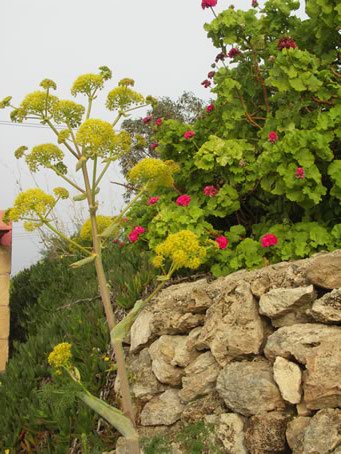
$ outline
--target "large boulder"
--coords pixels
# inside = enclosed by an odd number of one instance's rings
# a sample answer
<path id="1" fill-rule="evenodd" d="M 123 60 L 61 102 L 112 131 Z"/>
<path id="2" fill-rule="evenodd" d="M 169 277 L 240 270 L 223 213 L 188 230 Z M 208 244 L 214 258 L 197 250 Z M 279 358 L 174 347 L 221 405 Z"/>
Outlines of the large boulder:
<path id="1" fill-rule="evenodd" d="M 287 424 L 290 418 L 288 415 L 280 412 L 272 412 L 268 413 L 252 416 L 249 421 L 247 428 L 245 432 L 246 445 L 249 454 L 263 454 L 267 453 L 272 454 L 285 452 L 287 448 L 286 439 L 286 430 Z"/>
<path id="2" fill-rule="evenodd" d="M 301 400 L 301 389 L 302 375 L 300 367 L 296 364 L 285 359 L 281 357 L 277 357 L 274 364 L 273 368 L 274 374 L 274 379 L 278 386 L 282 396 L 284 400 L 292 404 L 298 404 Z"/>
<path id="3" fill-rule="evenodd" d="M 326 255 L 321 255 L 309 261 L 306 271 L 306 277 L 310 283 L 323 288 L 330 289 L 341 288 L 341 256 L 340 251 L 336 251 L 335 253 Z"/>
<path id="4" fill-rule="evenodd" d="M 341 409 L 325 409 L 320 411 L 312 417 L 309 424 L 304 431 L 303 454 L 318 454 L 333 453 L 336 448 L 340 447 L 341 443 Z"/>
<path id="5" fill-rule="evenodd" d="M 312 306 L 310 313 L 315 320 L 319 322 L 330 324 L 341 324 L 341 288 L 332 290 L 334 291 L 326 294 L 321 298 L 315 301 Z"/>
<path id="6" fill-rule="evenodd" d="M 197 343 L 200 348 L 206 347 L 210 349 L 213 355 L 220 365 L 223 366 L 227 363 L 236 358 L 241 358 L 253 354 L 258 354 L 265 336 L 263 323 L 258 313 L 257 304 L 255 299 L 250 289 L 250 284 L 244 281 L 233 284 L 227 291 L 223 286 L 220 290 L 220 296 L 212 306 L 208 309 L 205 322 L 199 337 Z"/>
<path id="7" fill-rule="evenodd" d="M 217 383 L 217 388 L 218 392 L 223 399 L 227 407 L 233 411 L 246 416 L 254 415 L 275 410 L 281 410 L 285 408 L 285 403 L 281 396 L 278 388 L 274 381 L 271 364 L 265 360 L 260 359 L 255 361 L 247 361 L 235 362 L 228 364 L 223 368 L 218 376 Z"/>
<path id="8" fill-rule="evenodd" d="M 173 389 L 169 389 L 162 394 L 157 396 L 147 402 L 142 411 L 140 417 L 142 427 L 143 426 L 171 425 L 180 419 L 184 406 L 181 402 L 178 393 L 180 391 Z"/>

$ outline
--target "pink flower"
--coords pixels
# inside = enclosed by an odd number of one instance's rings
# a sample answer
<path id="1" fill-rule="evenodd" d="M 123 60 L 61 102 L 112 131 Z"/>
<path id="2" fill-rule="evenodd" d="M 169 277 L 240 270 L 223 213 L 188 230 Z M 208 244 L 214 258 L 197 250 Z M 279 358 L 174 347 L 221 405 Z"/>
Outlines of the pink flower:
<path id="1" fill-rule="evenodd" d="M 204 187 L 203 192 L 205 196 L 212 197 L 216 196 L 219 191 L 218 190 L 215 186 L 211 185 L 213 186 L 208 186 Z"/>
<path id="2" fill-rule="evenodd" d="M 265 234 L 261 239 L 261 245 L 263 248 L 273 246 L 277 244 L 278 242 L 278 238 L 273 234 Z"/>
<path id="3" fill-rule="evenodd" d="M 148 201 L 147 200 L 147 205 L 153 205 L 157 203 L 159 201 L 160 197 L 158 196 L 153 196 L 155 197 L 150 197 Z"/>
<path id="4" fill-rule="evenodd" d="M 206 107 L 206 111 L 209 113 L 213 111 L 215 107 L 214 104 L 211 104 Z"/>
<path id="5" fill-rule="evenodd" d="M 215 240 L 218 245 L 219 249 L 226 249 L 227 245 L 228 245 L 229 241 L 225 236 L 220 236 L 215 239 Z"/>
<path id="6" fill-rule="evenodd" d="M 184 138 L 188 140 L 194 137 L 195 136 L 195 132 L 191 130 L 187 130 L 189 131 L 186 131 L 183 135 Z"/>
<path id="7" fill-rule="evenodd" d="M 149 115 L 144 118 L 143 119 L 143 123 L 145 124 L 149 123 L 152 119 L 152 117 L 153 116 Z"/>
<path id="8" fill-rule="evenodd" d="M 216 71 L 210 71 L 207 76 L 209 80 L 210 79 L 213 79 L 216 73 L 214 72 Z"/>
<path id="9" fill-rule="evenodd" d="M 155 124 L 158 126 L 161 126 L 163 122 L 163 120 L 160 116 L 160 118 L 157 118 L 156 122 L 155 120 Z"/>
<path id="10" fill-rule="evenodd" d="M 207 79 L 205 80 L 200 84 L 204 86 L 204 88 L 209 88 L 211 85 L 211 81 Z"/>
<path id="11" fill-rule="evenodd" d="M 141 226 L 136 226 L 133 231 L 133 232 L 138 234 L 139 235 L 145 233 L 145 228 Z"/>
<path id="12" fill-rule="evenodd" d="M 252 0 L 252 7 L 254 7 L 254 8 L 258 6 L 258 4 L 257 0 Z"/>
<path id="13" fill-rule="evenodd" d="M 277 46 L 278 50 L 282 50 L 285 48 L 287 49 L 292 48 L 296 48 L 298 47 L 296 43 L 292 38 L 288 37 L 283 37 L 278 41 L 278 45 Z"/>
<path id="14" fill-rule="evenodd" d="M 138 241 L 139 237 L 139 234 L 136 232 L 133 231 L 129 233 L 128 236 L 129 241 L 133 243 L 137 241 Z"/>
<path id="15" fill-rule="evenodd" d="M 231 48 L 227 55 L 229 58 L 233 58 L 241 53 L 239 49 L 234 47 L 232 48 Z"/>
<path id="16" fill-rule="evenodd" d="M 296 178 L 300 179 L 304 179 L 305 177 L 305 172 L 303 168 L 302 167 L 298 167 L 296 170 L 295 175 Z"/>
<path id="17" fill-rule="evenodd" d="M 176 203 L 179 206 L 187 206 L 189 205 L 191 201 L 191 197 L 189 195 L 185 194 L 186 195 L 182 195 L 177 198 Z"/>
<path id="18" fill-rule="evenodd" d="M 268 135 L 268 138 L 269 142 L 273 143 L 277 142 L 279 138 L 277 133 L 274 131 L 270 131 Z"/>
<path id="19" fill-rule="evenodd" d="M 160 145 L 156 142 L 154 142 L 150 144 L 150 148 L 153 150 L 154 150 Z"/>
<path id="20" fill-rule="evenodd" d="M 215 59 L 215 62 L 218 63 L 220 61 L 224 61 L 226 57 L 225 53 L 224 52 L 220 52 L 219 55 L 218 53 Z"/>
<path id="21" fill-rule="evenodd" d="M 202 1 L 201 5 L 203 9 L 216 6 L 217 4 L 217 0 L 202 0 Z"/>

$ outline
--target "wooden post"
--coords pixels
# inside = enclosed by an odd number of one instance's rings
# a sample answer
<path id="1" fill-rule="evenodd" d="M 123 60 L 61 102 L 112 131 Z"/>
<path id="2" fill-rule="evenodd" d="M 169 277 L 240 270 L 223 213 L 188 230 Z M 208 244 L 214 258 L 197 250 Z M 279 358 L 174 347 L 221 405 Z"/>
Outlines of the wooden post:
<path id="1" fill-rule="evenodd" d="M 2 220 L 4 212 L 0 211 L 0 373 L 4 372 L 8 358 L 8 351 L 9 337 L 10 323 L 9 300 L 9 289 L 11 266 L 12 231 L 12 226 L 5 224 Z"/>

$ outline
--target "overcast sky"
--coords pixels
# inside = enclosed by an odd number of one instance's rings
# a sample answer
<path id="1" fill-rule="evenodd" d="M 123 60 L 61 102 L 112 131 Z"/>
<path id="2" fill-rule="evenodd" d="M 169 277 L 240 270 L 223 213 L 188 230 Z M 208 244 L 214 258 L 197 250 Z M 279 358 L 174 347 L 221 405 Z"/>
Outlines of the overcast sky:
<path id="1" fill-rule="evenodd" d="M 178 97 L 185 91 L 191 91 L 206 100 L 211 94 L 200 85 L 210 69 L 210 65 L 218 51 L 212 46 L 203 29 L 204 23 L 212 20 L 211 10 L 202 10 L 200 0 L 0 0 L 0 15 L 2 19 L 0 30 L 0 59 L 1 63 L 0 82 L 0 100 L 10 94 L 17 105 L 26 94 L 37 89 L 41 80 L 47 77 L 55 80 L 58 86 L 58 96 L 69 97 L 69 88 L 78 74 L 97 71 L 98 66 L 105 65 L 112 69 L 115 83 L 123 77 L 130 77 L 136 80 L 136 89 L 145 95 Z M 22 161 L 18 162 L 13 156 L 13 150 L 22 145 L 30 146 L 53 141 L 53 137 L 47 129 L 8 125 L 9 110 L 0 112 L 0 179 L 1 183 L 0 210 L 10 206 L 18 192 L 38 185 L 44 190 L 51 189 L 59 184 L 48 171 L 36 174 L 34 180 Z M 37 233 L 26 233 L 21 225 L 15 224 L 14 229 L 13 258 L 13 273 L 28 266 L 39 258 L 39 251 L 42 247 Z M 113 187 L 108 182 L 102 194 L 106 214 L 112 214 L 119 209 L 122 203 L 121 196 L 113 193 Z M 103 107 L 104 92 L 94 110 L 95 115 L 102 118 L 110 118 Z M 239 0 L 236 7 L 247 10 L 252 0 Z M 218 0 L 217 13 L 232 4 L 225 0 Z M 120 180 L 119 168 L 112 168 L 110 179 Z M 64 216 L 66 227 L 71 228 L 71 219 Z M 70 217 L 80 217 L 78 212 Z"/>

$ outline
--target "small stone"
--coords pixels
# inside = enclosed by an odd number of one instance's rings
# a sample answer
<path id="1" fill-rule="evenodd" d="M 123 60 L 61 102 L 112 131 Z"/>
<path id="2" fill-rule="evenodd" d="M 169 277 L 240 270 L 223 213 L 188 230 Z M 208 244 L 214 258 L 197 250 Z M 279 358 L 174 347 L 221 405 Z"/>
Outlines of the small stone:
<path id="1" fill-rule="evenodd" d="M 282 396 L 284 400 L 292 404 L 298 404 L 301 400 L 301 387 L 302 375 L 300 367 L 296 364 L 285 359 L 281 357 L 277 357 L 273 366 L 274 372 L 274 379 L 278 386 Z"/>
<path id="2" fill-rule="evenodd" d="M 305 429 L 309 426 L 311 418 L 307 417 L 300 416 L 295 418 L 291 421 L 288 424 L 286 432 L 286 438 L 289 446 L 295 454 L 304 454 L 303 448 L 304 444 L 304 439 Z"/>
<path id="3" fill-rule="evenodd" d="M 278 453 L 284 453 L 286 450 L 286 428 L 289 418 L 291 417 L 286 414 L 278 412 L 272 412 L 253 416 L 251 417 L 245 433 L 246 446 L 250 454 L 263 454 L 267 453 L 271 454 Z"/>
<path id="4" fill-rule="evenodd" d="M 341 288 L 337 288 L 339 289 L 335 289 L 330 293 L 325 294 L 323 297 L 315 301 L 312 306 L 310 313 L 315 320 L 319 322 L 331 324 L 335 323 L 336 324 L 341 323 Z"/>
<path id="5" fill-rule="evenodd" d="M 271 283 L 270 280 L 269 276 L 265 275 L 256 279 L 251 282 L 251 290 L 253 294 L 253 295 L 259 298 L 263 295 L 269 291 Z"/>
<path id="6" fill-rule="evenodd" d="M 133 353 L 137 352 L 143 348 L 148 342 L 152 337 L 151 327 L 151 323 L 153 316 L 149 311 L 143 310 L 138 316 L 131 328 L 130 335 L 130 352 Z"/>
<path id="7" fill-rule="evenodd" d="M 306 278 L 313 284 L 323 288 L 330 289 L 341 288 L 341 254 L 329 254 L 324 256 L 316 257 L 309 265 L 306 272 Z"/>
<path id="8" fill-rule="evenodd" d="M 313 413 L 313 411 L 307 408 L 306 404 L 303 399 L 301 402 L 296 405 L 297 414 L 300 416 L 311 416 Z"/>
<path id="9" fill-rule="evenodd" d="M 216 391 L 214 391 L 209 394 L 203 397 L 187 403 L 182 414 L 181 419 L 184 423 L 189 424 L 203 420 L 206 415 L 218 415 L 224 413 L 223 402 Z"/>
<path id="10" fill-rule="evenodd" d="M 222 443 L 227 453 L 240 454 L 249 454 L 245 446 L 244 433 L 244 418 L 236 414 L 232 413 L 226 413 L 220 415 L 217 422 L 215 431 L 217 437 Z"/>
<path id="11" fill-rule="evenodd" d="M 233 411 L 241 414 L 247 416 L 285 408 L 285 404 L 277 387 L 273 379 L 272 368 L 270 364 L 264 360 L 258 360 L 256 361 L 244 361 L 227 364 L 221 371 L 217 380 L 217 389 L 219 394 L 224 400 L 227 407 Z"/>
<path id="12" fill-rule="evenodd" d="M 173 389 L 169 389 L 160 395 L 155 397 L 148 402 L 147 402 L 142 411 L 140 417 L 141 421 L 141 425 L 145 426 L 164 425 L 171 425 L 180 419 L 184 406 L 181 402 L 178 395 L 178 390 Z"/>

